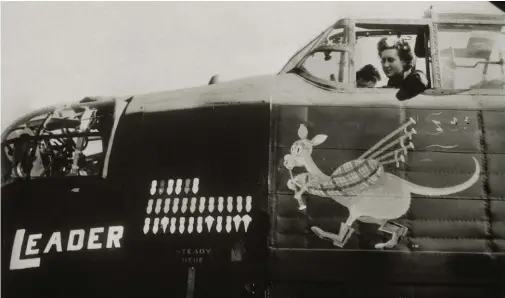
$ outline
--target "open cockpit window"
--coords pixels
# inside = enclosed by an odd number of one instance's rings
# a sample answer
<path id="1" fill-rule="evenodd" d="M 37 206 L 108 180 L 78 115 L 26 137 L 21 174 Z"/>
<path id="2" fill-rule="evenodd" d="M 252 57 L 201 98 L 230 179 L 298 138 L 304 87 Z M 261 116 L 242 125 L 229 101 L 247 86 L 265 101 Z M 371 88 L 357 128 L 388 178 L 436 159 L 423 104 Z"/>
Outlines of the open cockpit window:
<path id="1" fill-rule="evenodd" d="M 418 25 L 392 25 L 388 26 L 381 24 L 356 24 L 356 43 L 354 57 L 356 75 L 356 87 L 361 88 L 377 88 L 388 87 L 388 83 L 394 85 L 389 78 L 395 78 L 395 75 L 403 76 L 402 72 L 408 71 L 409 73 L 415 70 L 424 74 L 427 77 L 429 85 L 430 78 L 428 26 Z M 395 54 L 381 56 L 379 52 L 379 43 L 384 40 L 392 47 L 395 42 L 400 41 L 407 46 L 402 47 L 402 51 L 395 52 Z M 397 61 L 392 61 L 395 57 Z"/>
<path id="2" fill-rule="evenodd" d="M 442 24 L 438 26 L 438 44 L 441 69 L 442 88 L 447 89 L 505 89 L 505 26 L 499 25 L 447 24 Z"/>
<path id="3" fill-rule="evenodd" d="M 80 176 L 95 176 L 100 175 L 113 125 L 114 101 L 109 102 L 91 103 L 59 108 L 48 112 L 47 110 L 28 118 L 5 132 L 2 142 L 2 184 L 17 179 L 25 179 L 49 177 Z"/>

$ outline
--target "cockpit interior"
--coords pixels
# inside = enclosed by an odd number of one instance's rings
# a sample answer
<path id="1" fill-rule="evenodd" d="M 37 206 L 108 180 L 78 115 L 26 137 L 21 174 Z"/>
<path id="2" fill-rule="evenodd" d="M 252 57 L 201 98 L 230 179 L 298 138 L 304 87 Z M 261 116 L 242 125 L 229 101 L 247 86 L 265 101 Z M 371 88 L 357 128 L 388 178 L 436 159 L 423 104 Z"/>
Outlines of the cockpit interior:
<path id="1" fill-rule="evenodd" d="M 19 120 L 6 130 L 2 138 L 2 184 L 18 179 L 28 179 L 46 177 L 79 176 L 92 176 L 100 174 L 101 169 L 114 121 L 114 101 L 108 102 L 90 102 L 77 105 L 56 107 L 35 112 Z"/>

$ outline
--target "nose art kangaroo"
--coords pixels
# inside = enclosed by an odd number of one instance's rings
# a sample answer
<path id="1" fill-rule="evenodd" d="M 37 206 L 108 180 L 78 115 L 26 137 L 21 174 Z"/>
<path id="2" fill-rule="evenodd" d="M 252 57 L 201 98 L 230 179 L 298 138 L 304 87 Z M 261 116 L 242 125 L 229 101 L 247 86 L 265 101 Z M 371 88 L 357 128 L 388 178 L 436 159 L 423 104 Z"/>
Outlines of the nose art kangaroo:
<path id="1" fill-rule="evenodd" d="M 480 165 L 474 157 L 475 169 L 473 174 L 467 181 L 455 186 L 440 188 L 435 188 L 417 185 L 390 173 L 384 171 L 383 165 L 393 163 L 399 166 L 399 162 L 404 162 L 407 150 L 415 148 L 411 141 L 407 146 L 403 143 L 407 138 L 411 139 L 416 130 L 407 131 L 408 125 L 415 124 L 415 120 L 411 118 L 408 122 L 398 128 L 379 142 L 357 159 L 345 163 L 338 168 L 329 176 L 323 173 L 314 162 L 311 156 L 314 147 L 322 143 L 327 139 L 327 135 L 317 135 L 311 140 L 307 139 L 308 132 L 306 127 L 302 124 L 298 131 L 299 140 L 295 141 L 292 146 L 289 154 L 284 156 L 284 165 L 288 170 L 291 177 L 287 183 L 288 188 L 295 192 L 294 197 L 298 202 L 301 210 L 306 208 L 301 195 L 306 192 L 319 197 L 328 197 L 349 209 L 349 216 L 345 223 L 341 223 L 338 235 L 328 232 L 314 225 L 311 229 L 319 238 L 331 240 L 335 246 L 344 247 L 354 230 L 351 226 L 356 220 L 367 223 L 374 223 L 380 225 L 379 230 L 391 234 L 391 239 L 385 243 L 376 243 L 375 248 L 392 248 L 398 244 L 399 239 L 407 234 L 408 228 L 390 220 L 400 218 L 409 210 L 411 201 L 411 193 L 428 196 L 442 196 L 456 193 L 466 190 L 478 181 L 480 173 Z M 296 167 L 304 167 L 308 172 L 293 176 L 292 171 Z M 378 150 L 377 149 L 397 134 L 404 132 L 401 136 Z M 386 154 L 381 154 L 387 149 L 399 144 L 399 149 Z"/>

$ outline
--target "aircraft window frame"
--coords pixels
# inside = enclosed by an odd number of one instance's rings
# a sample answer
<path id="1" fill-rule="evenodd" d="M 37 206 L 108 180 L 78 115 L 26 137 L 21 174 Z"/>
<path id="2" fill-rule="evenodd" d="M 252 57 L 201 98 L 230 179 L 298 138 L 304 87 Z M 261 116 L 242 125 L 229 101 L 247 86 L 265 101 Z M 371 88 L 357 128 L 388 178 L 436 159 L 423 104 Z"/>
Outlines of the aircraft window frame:
<path id="1" fill-rule="evenodd" d="M 470 24 L 448 23 L 436 23 L 436 30 L 437 34 L 438 48 L 433 50 L 437 52 L 436 53 L 440 67 L 440 76 L 439 81 L 440 89 L 458 91 L 468 91 L 471 93 L 482 93 L 497 94 L 505 92 L 505 77 L 504 73 L 505 67 L 504 61 L 505 57 L 505 24 Z M 466 68 L 483 69 L 482 77 L 484 78 L 490 67 L 497 65 L 501 65 L 502 77 L 494 81 L 501 81 L 501 87 L 483 87 L 482 83 L 487 82 L 491 82 L 494 80 L 487 80 L 481 79 L 477 84 L 469 84 L 462 86 L 455 86 L 455 81 L 446 81 L 453 79 L 456 73 L 458 63 L 457 58 L 477 59 L 481 58 L 487 60 L 489 60 L 494 50 L 498 50 L 499 60 L 485 62 L 479 61 L 473 65 L 473 67 L 462 65 L 460 71 Z M 502 36 L 502 39 L 498 43 L 502 42 L 497 46 L 493 44 L 487 59 L 480 57 L 456 57 L 456 51 L 468 51 L 469 42 L 472 37 L 480 37 L 492 32 Z M 464 42 L 467 43 L 466 48 L 455 48 L 451 46 L 447 48 L 441 45 L 442 41 L 442 35 L 455 31 L 463 35 L 467 34 L 469 38 Z M 448 53 L 449 50 L 453 54 L 452 59 L 455 67 L 451 69 L 453 72 L 453 76 L 444 76 L 450 67 L 447 64 L 447 57 L 443 58 L 443 52 Z M 464 76 L 459 73 L 458 77 L 474 77 L 470 75 Z"/>
<path id="2" fill-rule="evenodd" d="M 99 177 L 102 173 L 108 148 L 111 141 L 111 132 L 115 120 L 114 110 L 116 101 L 109 101 L 75 105 L 49 109 L 43 109 L 23 117 L 8 128 L 2 135 L 2 186 L 17 180 L 36 179 L 77 176 Z"/>
<path id="3" fill-rule="evenodd" d="M 357 86 L 356 73 L 364 66 L 371 63 L 365 63 L 362 65 L 358 66 L 356 62 L 356 57 L 358 53 L 357 48 L 359 39 L 364 37 L 387 36 L 413 36 L 411 45 L 416 61 L 416 66 L 423 65 L 424 69 L 420 68 L 425 74 L 428 80 L 428 86 L 427 90 L 433 89 L 434 73 L 434 62 L 431 55 L 432 43 L 430 36 L 431 28 L 431 24 L 392 24 L 370 23 L 364 23 L 356 22 L 352 33 L 355 37 L 354 52 L 354 60 L 352 64 L 353 86 L 358 90 L 366 90 L 368 89 L 376 91 L 386 87 L 387 83 L 387 78 L 383 72 L 381 67 L 377 50 L 377 45 L 374 46 L 374 51 L 378 61 L 377 66 L 374 65 L 381 75 L 381 81 L 386 80 L 384 86 L 364 87 Z M 416 44 L 421 34 L 424 34 L 420 40 L 424 42 L 424 57 L 419 57 L 416 53 Z M 424 59 L 424 63 L 419 64 L 419 60 Z"/>
<path id="4" fill-rule="evenodd" d="M 299 75 L 308 81 L 324 89 L 333 90 L 331 89 L 349 88 L 351 79 L 351 67 L 352 47 L 353 41 L 348 24 L 343 24 L 337 23 L 326 30 L 314 45 L 303 57 L 290 72 Z M 334 81 L 328 77 L 329 78 L 321 78 L 309 72 L 304 66 L 305 62 L 315 54 L 320 52 L 328 53 L 337 52 L 344 53 L 344 62 L 339 62 L 340 65 L 344 65 L 344 68 L 339 69 L 339 78 L 343 77 L 347 79 L 342 82 Z M 341 34 L 344 38 L 343 42 L 337 42 L 335 36 Z M 342 32 L 332 35 L 333 32 L 341 29 Z"/>
<path id="5" fill-rule="evenodd" d="M 328 31 L 332 29 L 330 27 L 322 32 L 315 38 L 313 39 L 305 46 L 289 59 L 285 66 L 283 67 L 279 73 L 280 74 L 286 73 L 290 71 L 299 64 L 299 63 L 307 53 L 308 52 L 314 48 L 314 47 L 322 37 Z"/>

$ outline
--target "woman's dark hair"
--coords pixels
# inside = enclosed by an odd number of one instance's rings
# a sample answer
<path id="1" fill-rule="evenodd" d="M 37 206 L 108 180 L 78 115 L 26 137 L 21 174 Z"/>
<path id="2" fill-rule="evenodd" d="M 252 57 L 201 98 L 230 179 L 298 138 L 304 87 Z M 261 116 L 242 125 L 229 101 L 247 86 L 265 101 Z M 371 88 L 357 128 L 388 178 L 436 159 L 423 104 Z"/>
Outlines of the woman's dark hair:
<path id="1" fill-rule="evenodd" d="M 356 76 L 356 80 L 362 79 L 366 81 L 372 81 L 377 82 L 381 80 L 381 77 L 379 72 L 373 65 L 369 64 L 367 64 L 359 70 L 357 71 Z"/>
<path id="2" fill-rule="evenodd" d="M 404 70 L 408 70 L 415 67 L 414 54 L 410 45 L 406 40 L 402 38 L 388 37 L 383 37 L 378 43 L 378 50 L 379 56 L 384 50 L 391 49 L 395 49 L 398 51 L 398 55 L 401 61 L 405 62 L 406 65 Z"/>

